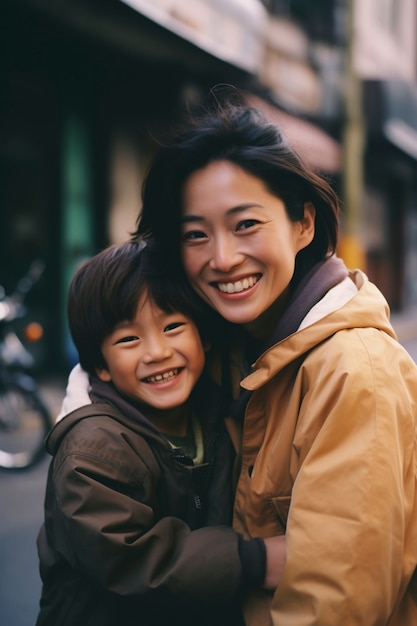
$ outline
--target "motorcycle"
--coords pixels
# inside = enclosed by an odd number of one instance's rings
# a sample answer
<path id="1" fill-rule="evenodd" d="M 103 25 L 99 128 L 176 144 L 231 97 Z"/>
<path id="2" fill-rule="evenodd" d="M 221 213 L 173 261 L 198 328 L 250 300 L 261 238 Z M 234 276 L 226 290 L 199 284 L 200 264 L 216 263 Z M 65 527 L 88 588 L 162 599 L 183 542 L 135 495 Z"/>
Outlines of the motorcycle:
<path id="1" fill-rule="evenodd" d="M 27 316 L 25 298 L 44 271 L 44 264 L 40 261 L 34 261 L 27 273 L 19 282 L 11 295 L 6 294 L 4 288 L 0 285 L 0 468 L 11 470 L 19 470 L 29 468 L 42 459 L 45 453 L 44 441 L 52 425 L 49 409 L 41 397 L 38 384 L 33 374 L 35 363 L 34 357 L 24 344 L 15 329 L 15 322 Z M 43 336 L 43 327 L 37 322 L 30 322 L 24 327 L 22 338 L 27 341 L 37 341 Z"/>

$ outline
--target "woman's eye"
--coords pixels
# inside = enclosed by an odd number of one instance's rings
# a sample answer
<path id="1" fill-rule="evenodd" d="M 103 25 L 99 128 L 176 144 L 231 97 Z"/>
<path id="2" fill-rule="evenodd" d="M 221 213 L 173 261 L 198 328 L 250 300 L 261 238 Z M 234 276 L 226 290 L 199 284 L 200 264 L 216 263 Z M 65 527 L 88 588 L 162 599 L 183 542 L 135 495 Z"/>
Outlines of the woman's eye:
<path id="1" fill-rule="evenodd" d="M 236 230 L 244 230 L 252 227 L 258 224 L 259 222 L 258 220 L 252 219 L 248 219 L 241 221 L 237 226 Z"/>
<path id="2" fill-rule="evenodd" d="M 190 241 L 195 240 L 202 239 L 206 237 L 205 233 L 201 231 L 188 231 L 183 234 L 183 240 L 186 241 Z"/>

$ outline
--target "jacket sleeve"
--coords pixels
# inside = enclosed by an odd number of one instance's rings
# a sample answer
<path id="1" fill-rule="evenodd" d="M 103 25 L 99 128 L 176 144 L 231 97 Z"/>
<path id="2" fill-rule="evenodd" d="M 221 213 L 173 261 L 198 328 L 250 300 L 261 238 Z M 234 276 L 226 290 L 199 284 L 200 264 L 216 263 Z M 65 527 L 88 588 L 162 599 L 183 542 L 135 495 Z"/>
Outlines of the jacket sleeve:
<path id="1" fill-rule="evenodd" d="M 241 573 L 237 534 L 229 527 L 207 527 L 192 531 L 182 520 L 174 517 L 158 518 L 156 514 L 157 503 L 154 471 L 150 471 L 149 459 L 140 459 L 129 443 L 121 441 L 107 441 L 104 452 L 98 452 L 99 445 L 92 450 L 81 453 L 65 452 L 55 459 L 56 466 L 53 476 L 54 506 L 54 524 L 50 534 L 54 539 L 54 547 L 73 567 L 82 571 L 99 586 L 118 595 L 136 597 L 155 603 L 165 602 L 169 611 L 171 599 L 176 607 L 194 602 L 224 603 L 233 598 L 241 587 Z"/>
<path id="2" fill-rule="evenodd" d="M 335 626 L 373 626 L 388 624 L 397 599 L 402 597 L 416 563 L 415 502 L 416 498 L 415 453 L 416 372 L 402 354 L 400 347 L 389 341 L 381 341 L 377 331 L 367 341 L 362 331 L 347 331 L 330 340 L 328 349 L 313 351 L 300 372 L 303 396 L 294 443 L 294 466 L 297 466 L 287 527 L 287 565 L 272 602 L 272 618 L 274 626 Z M 408 552 L 412 535 L 413 553 Z"/>

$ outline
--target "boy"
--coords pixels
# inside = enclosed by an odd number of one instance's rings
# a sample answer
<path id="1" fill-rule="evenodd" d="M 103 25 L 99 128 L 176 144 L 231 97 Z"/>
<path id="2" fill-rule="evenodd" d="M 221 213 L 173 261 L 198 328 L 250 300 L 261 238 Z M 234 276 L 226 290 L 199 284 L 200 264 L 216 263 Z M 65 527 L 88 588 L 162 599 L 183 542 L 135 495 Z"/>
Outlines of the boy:
<path id="1" fill-rule="evenodd" d="M 140 241 L 110 247 L 86 262 L 72 279 L 68 301 L 69 327 L 82 367 L 90 376 L 92 403 L 72 412 L 55 425 L 46 442 L 53 459 L 49 469 L 45 502 L 45 521 L 37 540 L 43 589 L 37 626 L 87 626 L 191 624 L 240 624 L 239 602 L 243 579 L 238 536 L 230 527 L 233 494 L 231 476 L 234 453 L 218 409 L 220 405 L 219 391 L 204 375 L 205 353 L 195 321 L 199 314 L 188 288 L 168 279 L 150 242 Z M 253 539 L 252 545 L 259 554 L 259 541 Z"/>

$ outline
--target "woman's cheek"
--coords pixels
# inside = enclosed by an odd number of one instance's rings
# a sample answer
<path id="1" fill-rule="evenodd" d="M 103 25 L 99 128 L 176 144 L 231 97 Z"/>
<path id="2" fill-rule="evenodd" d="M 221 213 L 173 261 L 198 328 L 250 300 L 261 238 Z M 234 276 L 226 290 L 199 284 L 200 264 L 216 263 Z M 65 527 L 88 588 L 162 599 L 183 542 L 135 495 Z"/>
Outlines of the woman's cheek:
<path id="1" fill-rule="evenodd" d="M 185 247 L 182 250 L 182 261 L 185 273 L 190 281 L 192 283 L 196 273 L 196 255 L 190 250 Z"/>

